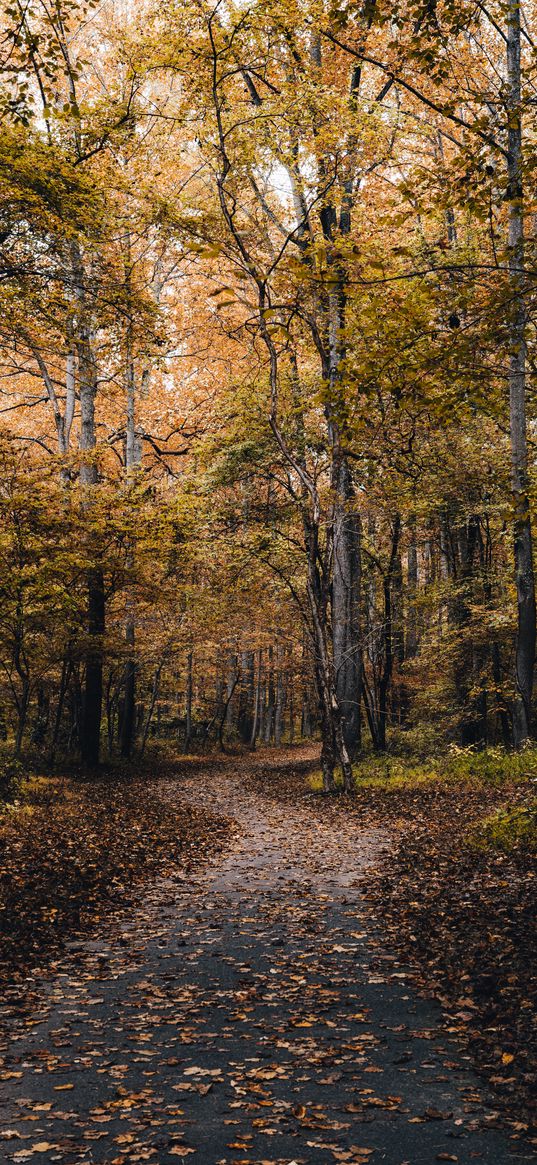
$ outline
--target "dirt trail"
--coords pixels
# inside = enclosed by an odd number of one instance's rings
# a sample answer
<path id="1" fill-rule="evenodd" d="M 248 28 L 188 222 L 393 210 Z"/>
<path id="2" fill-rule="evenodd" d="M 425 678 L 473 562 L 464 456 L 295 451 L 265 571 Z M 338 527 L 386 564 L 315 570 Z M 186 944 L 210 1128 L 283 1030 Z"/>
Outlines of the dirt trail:
<path id="1" fill-rule="evenodd" d="M 245 766 L 274 764 L 268 754 L 251 762 L 225 761 L 161 787 L 167 797 L 190 800 L 233 817 L 239 826 L 230 852 L 193 879 L 163 878 L 146 893 L 129 918 L 116 919 L 67 957 L 63 974 L 47 986 L 44 1015 L 31 1032 L 17 1033 L 1 1086 L 6 1106 L 0 1161 L 122 1164 L 146 1161 L 167 1165 L 184 1158 L 201 1165 L 324 1165 L 335 1162 L 399 1165 L 427 1165 L 437 1160 L 498 1165 L 534 1159 L 529 1151 L 496 1129 L 494 1111 L 434 1005 L 414 997 L 405 973 L 369 928 L 359 888 L 369 866 L 379 860 L 385 840 L 378 831 L 363 830 L 332 815 L 324 822 L 305 800 L 283 806 L 242 784 Z"/>

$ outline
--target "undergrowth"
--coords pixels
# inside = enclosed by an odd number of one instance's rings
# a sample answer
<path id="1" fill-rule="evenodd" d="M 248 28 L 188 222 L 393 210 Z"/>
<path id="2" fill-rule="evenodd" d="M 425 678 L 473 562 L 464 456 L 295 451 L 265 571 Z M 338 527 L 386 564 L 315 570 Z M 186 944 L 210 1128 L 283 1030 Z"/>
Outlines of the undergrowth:
<path id="1" fill-rule="evenodd" d="M 468 835 L 468 843 L 479 849 L 495 849 L 508 854 L 522 848 L 537 854 L 537 800 L 531 804 L 524 806 L 516 806 L 498 810 L 486 819 Z"/>
<path id="2" fill-rule="evenodd" d="M 352 765 L 356 788 L 378 788 L 388 792 L 407 788 L 411 789 L 434 782 L 500 786 L 506 783 L 537 782 L 537 747 L 515 753 L 499 748 L 481 749 L 461 748 L 451 744 L 443 753 L 436 753 L 427 757 L 417 756 L 405 758 L 388 753 L 381 756 L 367 755 Z M 309 779 L 311 788 L 318 792 L 322 787 L 322 777 L 320 771 L 315 771 Z"/>

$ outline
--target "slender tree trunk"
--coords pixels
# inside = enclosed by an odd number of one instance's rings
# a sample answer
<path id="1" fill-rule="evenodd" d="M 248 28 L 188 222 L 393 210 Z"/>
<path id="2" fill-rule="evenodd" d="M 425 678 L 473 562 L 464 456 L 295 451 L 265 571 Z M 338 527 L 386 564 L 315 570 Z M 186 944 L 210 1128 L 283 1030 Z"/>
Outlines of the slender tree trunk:
<path id="1" fill-rule="evenodd" d="M 260 684 L 260 695 L 259 716 L 257 736 L 259 740 L 264 741 L 265 737 L 266 698 L 266 691 L 267 685 L 263 666 L 263 673 Z"/>
<path id="2" fill-rule="evenodd" d="M 94 534 L 88 534 L 88 549 L 91 562 L 87 572 L 87 622 L 88 644 L 85 661 L 85 680 L 80 734 L 82 761 L 90 767 L 95 767 L 99 763 L 103 688 L 103 640 L 105 628 L 105 600 L 103 571 L 100 562 L 98 539 Z M 84 280 L 81 257 L 75 244 L 73 248 L 73 261 L 76 287 L 82 318 L 79 324 L 76 343 L 78 364 L 81 425 L 79 446 L 81 454 L 80 479 L 83 495 L 83 507 L 88 516 L 92 508 L 94 487 L 99 479 L 95 456 L 96 437 L 95 424 L 95 400 L 97 388 L 97 372 L 92 346 L 92 337 L 84 306 Z"/>
<path id="3" fill-rule="evenodd" d="M 378 718 L 375 713 L 375 707 L 373 694 L 369 685 L 366 672 L 364 670 L 362 691 L 367 721 L 374 750 L 381 751 L 380 744 Z"/>
<path id="4" fill-rule="evenodd" d="M 67 748 L 70 753 L 80 748 L 81 730 L 83 695 L 83 691 L 78 668 L 73 668 L 73 682 L 69 691 L 69 701 L 70 721 Z"/>
<path id="5" fill-rule="evenodd" d="M 185 729 L 184 752 L 188 752 L 192 736 L 192 711 L 193 689 L 193 653 L 191 649 L 187 655 L 186 689 L 185 706 Z"/>
<path id="6" fill-rule="evenodd" d="M 241 652 L 241 680 L 239 696 L 238 723 L 238 730 L 241 741 L 245 744 L 251 744 L 254 698 L 254 680 L 255 660 L 254 651 Z"/>
<path id="7" fill-rule="evenodd" d="M 31 733 L 31 744 L 41 746 L 45 741 L 48 729 L 50 717 L 50 700 L 47 692 L 42 683 L 38 683 L 36 692 L 37 702 L 37 708 L 35 721 Z"/>
<path id="8" fill-rule="evenodd" d="M 494 641 L 491 646 L 492 672 L 495 690 L 495 694 L 496 716 L 500 726 L 502 742 L 506 748 L 511 742 L 511 733 L 508 710 L 502 691 L 502 684 L 503 680 L 502 671 L 501 651 L 499 643 Z"/>
<path id="9" fill-rule="evenodd" d="M 124 759 L 130 759 L 134 739 L 135 727 L 136 679 L 136 667 L 134 655 L 135 645 L 135 630 L 134 619 L 128 617 L 125 628 L 125 640 L 128 656 L 125 666 L 124 683 L 124 702 L 121 729 L 121 754 Z"/>
<path id="10" fill-rule="evenodd" d="M 58 742 L 64 705 L 66 692 L 68 686 L 72 668 L 71 662 L 68 658 L 64 658 L 62 668 L 53 731 L 48 760 L 49 767 L 53 767 Z"/>
<path id="11" fill-rule="evenodd" d="M 291 658 L 287 675 L 288 700 L 289 712 L 289 743 L 291 746 L 294 742 L 295 736 L 295 705 L 294 678 L 292 663 Z"/>
<path id="12" fill-rule="evenodd" d="M 407 584 L 408 606 L 406 625 L 405 657 L 410 660 L 416 656 L 418 645 L 418 636 L 416 603 L 418 587 L 418 559 L 416 533 L 416 519 L 412 515 L 409 521 L 409 539 L 407 557 Z"/>
<path id="13" fill-rule="evenodd" d="M 361 743 L 361 686 L 360 601 L 361 569 L 359 516 L 353 511 L 354 495 L 348 462 L 343 458 L 337 473 L 337 499 L 334 529 L 334 556 L 332 596 L 333 647 L 337 697 L 341 709 L 343 738 L 351 759 L 359 751 Z"/>
<path id="14" fill-rule="evenodd" d="M 226 689 L 225 712 L 225 717 L 224 722 L 227 729 L 231 728 L 233 717 L 233 698 L 239 677 L 238 658 L 237 653 L 231 652 L 229 658 L 229 668 Z"/>
<path id="15" fill-rule="evenodd" d="M 218 660 L 217 668 L 218 666 L 215 689 L 215 712 L 212 723 L 218 723 L 220 719 L 224 701 L 224 675 L 220 660 Z"/>
<path id="16" fill-rule="evenodd" d="M 344 452 L 338 409 L 342 385 L 342 368 L 346 355 L 345 339 L 348 273 L 338 245 L 351 231 L 354 200 L 359 184 L 355 168 L 354 143 L 351 136 L 347 144 L 349 169 L 343 184 L 343 192 L 339 215 L 335 205 L 323 197 L 320 213 L 321 224 L 327 250 L 327 259 L 330 276 L 323 306 L 327 321 L 327 333 L 323 358 L 323 374 L 329 382 L 329 398 L 325 409 L 332 459 L 332 487 L 334 498 L 334 511 L 332 535 L 333 571 L 331 590 L 332 646 L 336 701 L 339 707 L 336 716 L 336 739 L 341 735 L 345 753 L 340 758 L 343 771 L 351 772 L 350 762 L 361 747 L 361 655 L 360 610 L 361 556 L 359 517 L 355 511 L 354 487 L 347 457 Z M 321 38 L 315 31 L 311 44 L 312 60 L 319 70 L 322 63 Z M 349 102 L 354 106 L 360 83 L 361 69 L 353 68 L 349 92 Z M 318 161 L 321 186 L 325 185 L 332 162 L 321 153 Z M 344 783 L 352 785 L 352 776 L 346 775 Z"/>
<path id="17" fill-rule="evenodd" d="M 227 723 L 227 714 L 237 685 L 240 677 L 240 671 L 237 669 L 234 677 L 229 679 L 226 699 L 222 714 L 218 728 L 218 739 L 221 750 L 225 753 L 224 736 L 224 729 Z"/>
<path id="18" fill-rule="evenodd" d="M 458 647 L 454 668 L 454 680 L 461 712 L 460 717 L 461 744 L 466 745 L 485 745 L 487 737 L 486 715 L 487 699 L 483 684 L 484 657 L 482 648 L 478 646 L 472 633 L 471 615 L 476 586 L 476 567 L 479 554 L 479 578 L 485 579 L 484 547 L 481 529 L 481 515 L 472 513 L 467 520 L 459 525 L 457 538 L 458 548 L 457 564 L 458 574 L 456 597 L 452 605 L 452 622 L 458 638 Z M 487 598 L 487 588 L 485 580 L 485 595 Z M 475 696 L 476 689 L 480 689 Z"/>
<path id="19" fill-rule="evenodd" d="M 136 700 L 136 658 L 135 649 L 136 629 L 134 601 L 131 593 L 127 593 L 125 619 L 125 632 L 126 658 L 124 678 L 124 709 L 121 730 L 121 754 L 124 759 L 130 759 L 134 740 L 136 724 L 135 708 Z M 136 383 L 133 348 L 132 321 L 129 314 L 126 327 L 125 352 L 126 420 L 125 465 L 127 488 L 134 482 L 141 458 L 141 451 L 136 430 Z M 126 560 L 127 571 L 133 572 L 135 550 L 133 540 L 128 541 Z M 130 240 L 127 235 L 126 252 L 126 284 L 130 290 Z"/>
<path id="20" fill-rule="evenodd" d="M 274 687 L 274 651 L 272 645 L 268 649 L 268 658 L 267 695 L 265 713 L 265 727 L 264 740 L 266 744 L 269 744 L 273 736 L 274 724 L 275 688 Z"/>
<path id="21" fill-rule="evenodd" d="M 262 672 L 262 660 L 263 652 L 259 647 L 257 655 L 257 677 L 255 687 L 254 710 L 250 742 L 250 748 L 255 751 L 260 722 L 261 694 Z"/>
<path id="22" fill-rule="evenodd" d="M 398 568 L 399 544 L 401 525 L 400 515 L 395 515 L 389 564 L 383 579 L 383 592 L 384 606 L 382 632 L 382 663 L 378 676 L 378 697 L 375 703 L 369 686 L 365 684 L 365 705 L 374 747 L 378 751 L 385 751 L 387 742 L 388 706 L 388 696 L 393 675 L 394 653 L 393 598 L 394 580 Z"/>
<path id="23" fill-rule="evenodd" d="M 81 751 L 83 762 L 92 768 L 99 764 L 101 728 L 103 688 L 103 664 L 102 643 L 105 627 L 105 607 L 103 570 L 97 566 L 88 571 L 87 579 L 88 597 L 88 632 L 90 644 L 86 654 L 86 666 L 81 725 Z"/>
<path id="24" fill-rule="evenodd" d="M 30 684 L 28 680 L 24 678 L 21 685 L 21 693 L 18 708 L 18 715 L 14 754 L 17 759 L 21 754 L 23 739 L 27 721 L 30 699 Z"/>
<path id="25" fill-rule="evenodd" d="M 319 549 L 319 522 L 315 515 L 306 537 L 309 553 L 309 594 L 316 661 L 315 673 L 319 698 L 323 747 L 324 786 L 327 792 L 333 787 L 334 766 L 337 760 L 342 770 L 344 787 L 348 792 L 354 789 L 351 759 L 361 747 L 361 653 L 359 612 L 361 563 L 359 520 L 354 508 L 354 490 L 347 457 L 343 448 L 338 414 L 345 349 L 345 328 L 347 271 L 338 247 L 339 237 L 349 236 L 354 196 L 357 188 L 354 165 L 353 140 L 348 141 L 349 172 L 346 179 L 339 217 L 335 205 L 325 196 L 331 161 L 320 148 L 317 161 L 319 186 L 324 191 L 320 200 L 320 216 L 329 269 L 329 279 L 320 296 L 320 307 L 325 323 L 323 340 L 317 346 L 321 357 L 322 373 L 330 388 L 325 412 L 331 455 L 331 484 L 334 501 L 333 512 L 326 531 L 329 553 L 325 557 L 326 574 L 331 571 L 329 586 L 331 613 L 331 643 L 328 649 L 328 605 L 318 588 L 316 555 L 311 552 Z M 311 60 L 318 71 L 322 64 L 321 36 L 314 30 L 310 45 Z M 349 97 L 354 103 L 360 82 L 360 69 L 353 69 Z M 297 213 L 304 219 L 301 201 L 294 197 Z M 310 230 L 306 218 L 301 225 L 302 231 Z"/>
<path id="26" fill-rule="evenodd" d="M 277 653 L 276 696 L 274 722 L 274 741 L 277 747 L 281 746 L 283 731 L 283 723 L 285 703 L 285 693 L 284 678 L 282 666 L 282 649 L 278 646 Z"/>
<path id="27" fill-rule="evenodd" d="M 150 728 L 160 688 L 161 675 L 164 664 L 164 659 L 158 666 L 155 672 L 152 687 L 151 696 L 141 742 L 140 753 L 140 758 L 144 755 Z"/>
<path id="28" fill-rule="evenodd" d="M 514 507 L 514 557 L 518 612 L 515 671 L 516 692 L 513 713 L 513 739 L 516 748 L 522 746 L 531 736 L 531 712 L 536 636 L 535 592 L 528 482 L 526 402 L 526 341 L 525 336 L 526 314 L 524 295 L 524 215 L 521 98 L 521 25 L 520 0 L 507 0 L 507 81 L 506 96 L 508 123 L 508 201 L 509 217 L 508 240 L 509 290 L 509 378 L 511 460 Z"/>
<path id="29" fill-rule="evenodd" d="M 384 738 L 386 733 L 388 706 L 387 702 L 389 690 L 393 683 L 393 670 L 398 644 L 398 628 L 396 620 L 397 604 L 399 594 L 401 565 L 399 550 L 401 530 L 401 521 L 400 514 L 395 514 L 392 536 L 392 546 L 388 573 L 385 583 L 385 662 L 384 671 L 381 681 L 381 698 L 383 702 L 383 717 L 382 715 Z"/>
<path id="30" fill-rule="evenodd" d="M 344 790 L 351 793 L 354 789 L 351 762 L 344 739 L 342 714 L 337 694 L 333 659 L 329 649 L 326 610 L 328 602 L 326 579 L 322 583 L 316 565 L 317 556 L 312 556 L 312 545 L 310 547 L 310 569 L 308 575 L 307 587 L 312 623 L 312 636 L 315 655 L 315 672 L 319 701 L 322 737 L 322 748 L 321 759 L 323 775 L 323 788 L 326 793 L 331 792 L 335 789 L 334 775 L 335 763 L 339 763 L 342 773 Z M 313 546 L 316 540 L 316 532 L 309 530 Z"/>
<path id="31" fill-rule="evenodd" d="M 121 721 L 122 708 L 118 708 L 117 697 L 117 689 L 113 691 L 114 685 L 114 679 L 113 672 L 111 671 L 106 685 L 104 706 L 105 705 L 107 728 L 107 742 L 108 756 L 111 757 L 113 753 L 114 743 L 116 712 L 118 713 L 118 720 Z"/>

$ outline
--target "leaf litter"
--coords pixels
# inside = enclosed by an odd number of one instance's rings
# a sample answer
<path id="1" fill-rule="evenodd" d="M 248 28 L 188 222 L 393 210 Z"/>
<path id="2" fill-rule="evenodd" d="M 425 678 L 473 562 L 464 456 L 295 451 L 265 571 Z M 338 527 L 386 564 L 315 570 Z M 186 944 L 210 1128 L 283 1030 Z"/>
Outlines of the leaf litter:
<path id="1" fill-rule="evenodd" d="M 239 823 L 212 864 L 185 867 L 187 878 L 169 867 L 101 928 L 97 938 L 66 954 L 45 992 L 39 1025 L 14 1024 L 5 1070 L 10 1127 L 23 1139 L 6 1143 L 8 1162 L 46 1142 L 50 1160 L 73 1165 L 88 1161 L 113 1165 L 192 1158 L 204 1165 L 325 1165 L 336 1161 L 402 1164 L 404 1160 L 516 1161 L 533 1159 L 498 1128 L 498 1114 L 482 1092 L 455 1031 L 447 1031 L 432 1006 L 410 990 L 394 955 L 371 927 L 365 893 L 383 862 L 382 849 L 388 839 L 374 813 L 359 819 L 331 803 L 318 812 L 310 801 L 280 801 L 282 785 L 302 780 L 312 755 L 295 750 L 269 773 L 269 756 L 209 763 L 203 777 L 180 772 L 166 793 L 180 822 L 193 805 L 206 822 L 221 822 L 224 812 Z M 279 784 L 278 797 L 257 786 L 260 772 L 264 783 Z M 67 1091 L 69 1110 L 58 1107 L 62 1090 Z M 445 1137 L 456 1139 L 458 1152 L 450 1154 Z"/>

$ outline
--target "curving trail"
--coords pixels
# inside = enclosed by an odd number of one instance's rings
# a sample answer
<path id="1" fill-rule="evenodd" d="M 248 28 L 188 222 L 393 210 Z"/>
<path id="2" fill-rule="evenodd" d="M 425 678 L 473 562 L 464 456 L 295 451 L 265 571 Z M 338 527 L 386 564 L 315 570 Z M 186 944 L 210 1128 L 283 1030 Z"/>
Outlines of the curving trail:
<path id="1" fill-rule="evenodd" d="M 359 888 L 369 865 L 379 860 L 384 840 L 379 832 L 358 829 L 332 813 L 325 820 L 304 801 L 284 806 L 243 784 L 247 765 L 271 766 L 270 753 L 250 762 L 227 759 L 162 786 L 162 796 L 193 800 L 234 818 L 239 826 L 230 853 L 188 882 L 179 875 L 156 882 L 128 918 L 112 919 L 98 937 L 68 954 L 63 973 L 47 986 L 43 1015 L 32 1030 L 17 1033 L 0 1087 L 5 1104 L 0 1155 L 1 1162 L 37 1162 L 171 1165 L 182 1159 L 205 1165 L 330 1165 L 337 1162 L 397 1165 L 429 1165 L 436 1161 L 491 1165 L 533 1160 L 529 1151 L 502 1133 L 482 1091 L 435 1006 L 414 996 L 403 971 L 369 927 Z M 288 754 L 292 766 L 300 752 Z"/>

